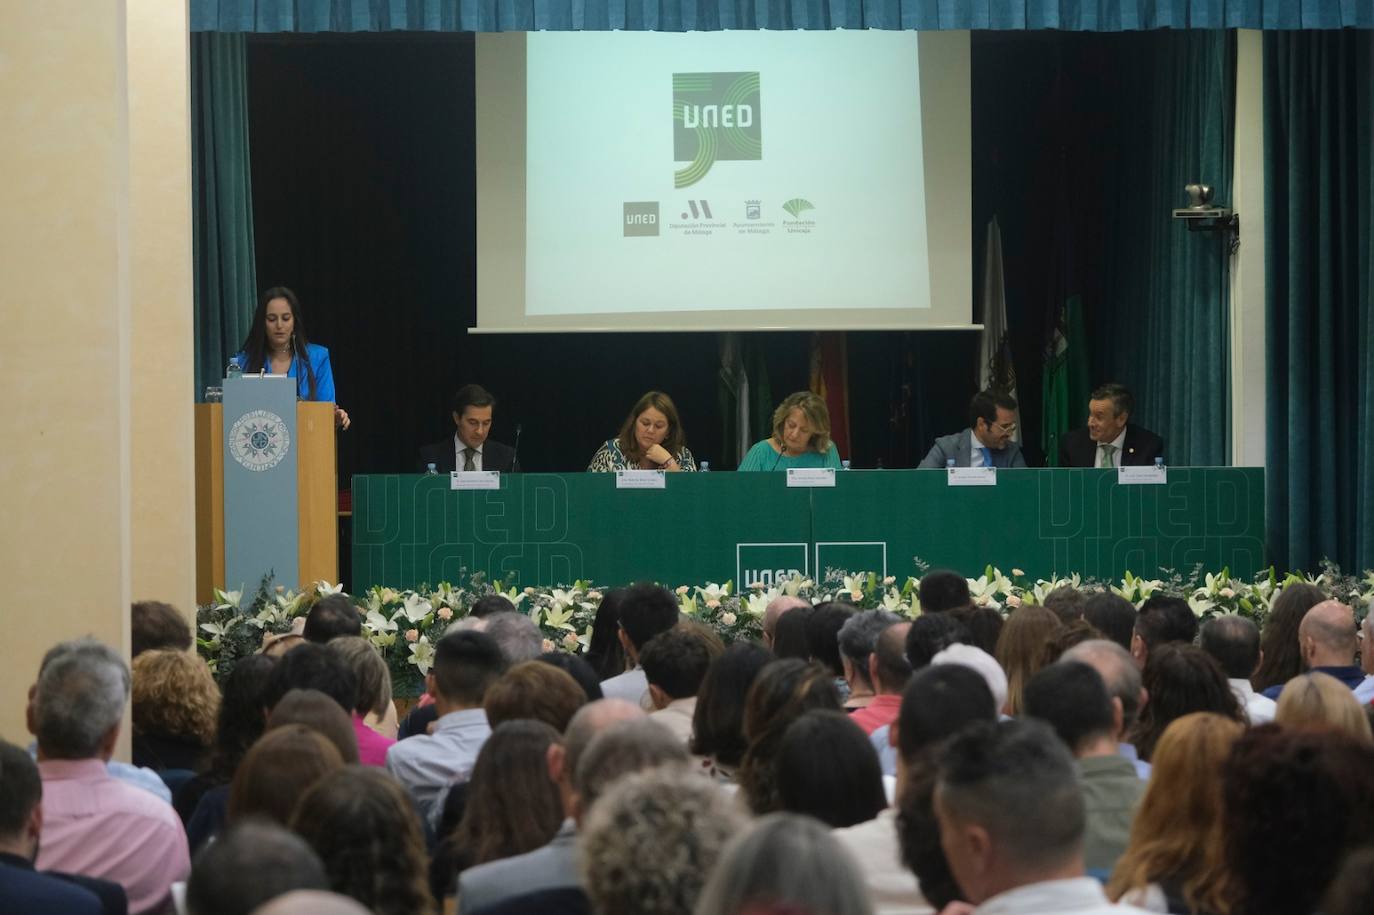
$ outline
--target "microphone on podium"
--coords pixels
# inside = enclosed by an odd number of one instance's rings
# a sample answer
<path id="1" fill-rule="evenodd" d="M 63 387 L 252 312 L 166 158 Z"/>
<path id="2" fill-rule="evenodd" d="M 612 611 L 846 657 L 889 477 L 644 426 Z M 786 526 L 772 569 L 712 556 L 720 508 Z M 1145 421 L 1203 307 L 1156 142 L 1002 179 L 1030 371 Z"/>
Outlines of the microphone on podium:
<path id="1" fill-rule="evenodd" d="M 518 472 L 518 452 L 523 425 L 518 422 L 515 426 L 515 434 L 512 457 L 511 468 L 511 472 Z"/>

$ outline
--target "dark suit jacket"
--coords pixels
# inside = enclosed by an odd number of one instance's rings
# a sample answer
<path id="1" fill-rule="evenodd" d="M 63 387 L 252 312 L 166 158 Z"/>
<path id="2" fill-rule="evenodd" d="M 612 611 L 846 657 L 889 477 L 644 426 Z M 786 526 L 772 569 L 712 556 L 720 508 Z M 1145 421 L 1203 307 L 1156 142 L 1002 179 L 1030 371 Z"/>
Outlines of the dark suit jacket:
<path id="1" fill-rule="evenodd" d="M 1164 440 L 1155 433 L 1133 424 L 1127 424 L 1121 457 L 1121 466 L 1148 466 L 1164 454 Z M 1086 428 L 1079 428 L 1066 433 L 1061 440 L 1059 452 L 1059 466 L 1064 467 L 1096 467 L 1097 443 L 1091 439 Z"/>
<path id="2" fill-rule="evenodd" d="M 0 855 L 0 909 L 8 915 L 48 915 L 52 913 L 71 913 L 75 915 L 101 915 L 104 911 L 101 900 L 95 893 L 71 882 L 34 870 L 31 863 L 15 855 Z"/>
<path id="3" fill-rule="evenodd" d="M 423 446 L 420 450 L 419 472 L 426 473 L 428 463 L 435 463 L 437 472 L 444 474 L 457 470 L 454 438 L 451 434 L 443 440 Z M 504 472 L 519 472 L 518 464 L 513 465 L 516 455 L 510 446 L 488 439 L 483 445 L 482 464 L 484 470 Z"/>

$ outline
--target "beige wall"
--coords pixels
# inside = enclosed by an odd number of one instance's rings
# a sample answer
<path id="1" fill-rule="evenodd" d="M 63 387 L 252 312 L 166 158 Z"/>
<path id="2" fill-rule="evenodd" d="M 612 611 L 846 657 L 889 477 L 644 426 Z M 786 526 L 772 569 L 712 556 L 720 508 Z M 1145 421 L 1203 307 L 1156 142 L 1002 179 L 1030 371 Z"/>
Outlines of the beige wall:
<path id="1" fill-rule="evenodd" d="M 1231 464 L 1241 466 L 1264 466 L 1266 457 L 1266 343 L 1264 245 L 1265 219 L 1263 173 L 1263 71 L 1262 32 L 1240 29 L 1237 34 L 1236 103 L 1232 208 L 1240 217 L 1242 244 L 1230 260 L 1231 382 Z"/>

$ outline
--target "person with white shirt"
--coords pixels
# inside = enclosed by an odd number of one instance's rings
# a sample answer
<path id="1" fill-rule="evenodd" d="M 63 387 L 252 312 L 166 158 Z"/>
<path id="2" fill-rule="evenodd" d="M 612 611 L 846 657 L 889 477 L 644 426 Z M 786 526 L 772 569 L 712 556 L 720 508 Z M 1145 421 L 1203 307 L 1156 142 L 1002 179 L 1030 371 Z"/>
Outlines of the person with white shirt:
<path id="1" fill-rule="evenodd" d="M 970 467 L 1025 468 L 1027 465 L 1019 444 L 1013 440 L 1017 430 L 1017 401 L 1005 392 L 989 390 L 974 394 L 969 407 L 970 428 L 938 438 L 918 468 L 945 468 L 952 459 L 955 467 Z"/>
<path id="2" fill-rule="evenodd" d="M 602 681 L 601 685 L 604 698 L 621 698 L 638 704 L 647 711 L 654 709 L 649 697 L 647 677 L 639 664 L 639 651 L 655 636 L 671 629 L 678 623 L 680 615 L 677 599 L 671 592 L 653 583 L 642 582 L 627 589 L 620 606 L 618 637 L 631 667 L 623 673 Z"/>
<path id="3" fill-rule="evenodd" d="M 1250 725 L 1259 725 L 1274 720 L 1277 702 L 1255 692 L 1249 679 L 1258 668 L 1263 656 L 1260 646 L 1260 631 L 1251 620 L 1235 615 L 1222 615 L 1209 620 L 1201 629 L 1200 647 L 1217 661 L 1225 673 L 1232 690 L 1245 709 Z"/>
<path id="4" fill-rule="evenodd" d="M 489 439 L 496 401 L 494 396 L 480 385 L 468 384 L 459 389 L 452 398 L 451 415 L 455 428 L 453 436 L 421 447 L 419 471 L 425 472 L 431 463 L 439 474 L 455 471 L 480 471 L 519 472 L 518 460 L 514 448 Z"/>
<path id="5" fill-rule="evenodd" d="M 1134 398 L 1130 391 L 1120 384 L 1108 383 L 1092 391 L 1089 401 L 1087 427 L 1067 432 L 1060 440 L 1058 465 L 1062 467 L 1073 467 L 1114 469 L 1123 466 L 1149 466 L 1164 455 L 1164 440 L 1155 433 L 1130 422 L 1134 407 Z"/>
<path id="6" fill-rule="evenodd" d="M 640 654 L 640 662 L 647 681 L 651 701 L 655 710 L 649 715 L 650 719 L 664 725 L 689 748 L 691 743 L 697 695 L 713 658 L 705 640 L 681 624 L 650 639 Z"/>

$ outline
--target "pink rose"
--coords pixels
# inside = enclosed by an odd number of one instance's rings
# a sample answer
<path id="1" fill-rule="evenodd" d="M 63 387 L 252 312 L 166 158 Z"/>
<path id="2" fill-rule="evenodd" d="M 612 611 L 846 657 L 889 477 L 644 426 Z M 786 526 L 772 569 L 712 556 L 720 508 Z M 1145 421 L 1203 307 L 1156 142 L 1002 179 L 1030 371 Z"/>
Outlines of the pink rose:
<path id="1" fill-rule="evenodd" d="M 416 642 L 419 638 L 418 630 L 413 628 L 405 631 L 405 639 L 409 642 Z"/>
<path id="2" fill-rule="evenodd" d="M 447 606 L 441 606 L 437 611 L 437 616 L 442 620 L 446 621 L 451 619 L 453 615 L 452 609 Z"/>

